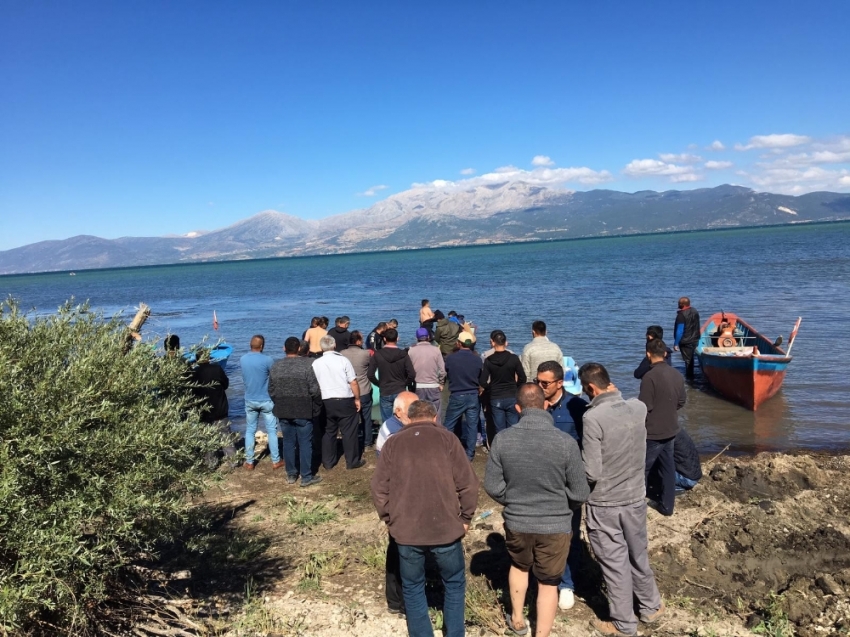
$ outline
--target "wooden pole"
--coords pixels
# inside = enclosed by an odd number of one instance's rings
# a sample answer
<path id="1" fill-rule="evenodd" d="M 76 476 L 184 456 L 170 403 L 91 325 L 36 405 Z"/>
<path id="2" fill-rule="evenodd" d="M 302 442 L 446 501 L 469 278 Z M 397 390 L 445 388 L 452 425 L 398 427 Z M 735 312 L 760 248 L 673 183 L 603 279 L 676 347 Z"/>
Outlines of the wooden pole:
<path id="1" fill-rule="evenodd" d="M 127 333 L 125 339 L 124 352 L 127 353 L 131 349 L 134 342 L 141 339 L 140 330 L 150 315 L 151 311 L 150 307 L 143 303 L 140 303 L 138 310 L 136 314 L 128 326 Z"/>
<path id="2" fill-rule="evenodd" d="M 790 353 L 795 340 L 803 317 L 799 317 L 793 329 L 789 339 L 789 343 L 788 348 L 786 352 L 786 356 L 790 356 Z"/>

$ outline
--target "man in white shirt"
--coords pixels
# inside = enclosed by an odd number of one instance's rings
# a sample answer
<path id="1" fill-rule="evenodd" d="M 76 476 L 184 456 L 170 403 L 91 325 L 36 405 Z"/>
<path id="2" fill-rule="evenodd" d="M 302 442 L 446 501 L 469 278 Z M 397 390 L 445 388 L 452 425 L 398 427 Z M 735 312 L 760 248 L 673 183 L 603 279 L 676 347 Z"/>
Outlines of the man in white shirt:
<path id="1" fill-rule="evenodd" d="M 313 362 L 313 368 L 319 383 L 325 414 L 325 429 L 322 440 L 322 464 L 326 470 L 332 469 L 338 461 L 337 448 L 337 433 L 342 432 L 343 448 L 347 469 L 357 469 L 367 464 L 362 459 L 358 439 L 360 399 L 359 387 L 354 369 L 349 360 L 335 351 L 336 342 L 333 337 L 323 336 L 320 341 L 322 356 Z"/>
<path id="2" fill-rule="evenodd" d="M 525 346 L 522 353 L 521 358 L 522 365 L 527 378 L 533 380 L 536 376 L 539 365 L 544 362 L 553 361 L 563 365 L 563 354 L 558 345 L 548 339 L 547 335 L 547 328 L 545 322 L 541 320 L 535 320 L 532 325 L 532 341 Z"/>

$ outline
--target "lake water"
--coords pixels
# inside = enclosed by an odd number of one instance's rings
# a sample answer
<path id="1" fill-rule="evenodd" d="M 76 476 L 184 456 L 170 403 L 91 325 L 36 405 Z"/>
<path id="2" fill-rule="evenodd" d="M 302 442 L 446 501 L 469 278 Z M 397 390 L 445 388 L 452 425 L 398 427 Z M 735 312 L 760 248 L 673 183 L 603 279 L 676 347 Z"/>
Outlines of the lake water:
<path id="1" fill-rule="evenodd" d="M 286 337 L 303 333 L 313 315 L 350 315 L 353 328 L 368 332 L 381 320 L 397 317 L 402 341 L 413 342 L 421 299 L 429 297 L 433 309 L 457 310 L 477 325 L 483 346 L 491 329 L 504 329 L 515 352 L 529 340 L 532 320 L 545 319 L 551 339 L 580 363 L 594 360 L 607 366 L 616 385 L 628 396 L 636 396 L 639 385 L 631 374 L 643 355 L 645 326 L 660 323 L 670 336 L 679 296 L 688 295 L 704 319 L 720 309 L 736 312 L 768 337 L 788 335 L 798 315 L 803 321 L 782 391 L 754 414 L 716 396 L 699 376 L 689 388 L 681 419 L 703 452 L 709 453 L 731 444 L 734 451 L 849 448 L 850 444 L 850 380 L 844 366 L 850 359 L 850 223 L 832 224 L 416 251 L 155 267 L 0 277 L 0 292 L 41 313 L 53 311 L 67 299 L 86 300 L 109 315 L 123 311 L 129 320 L 139 302 L 148 303 L 153 313 L 144 330 L 145 339 L 160 339 L 167 333 L 178 333 L 184 346 L 208 337 L 223 337 L 235 347 L 228 368 L 232 417 L 240 417 L 242 385 L 238 361 L 255 332 L 266 336 L 266 353 L 279 357 Z M 217 312 L 221 330 L 212 332 L 213 309 Z"/>

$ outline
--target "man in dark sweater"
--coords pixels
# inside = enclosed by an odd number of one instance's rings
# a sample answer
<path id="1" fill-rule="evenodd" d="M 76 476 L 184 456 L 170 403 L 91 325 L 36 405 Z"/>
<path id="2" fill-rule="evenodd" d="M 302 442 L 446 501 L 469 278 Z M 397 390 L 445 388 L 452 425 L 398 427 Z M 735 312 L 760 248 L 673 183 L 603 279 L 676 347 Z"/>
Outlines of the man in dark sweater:
<path id="1" fill-rule="evenodd" d="M 445 589 L 443 620 L 447 637 L 460 637 L 464 636 L 465 584 L 465 562 L 461 540 L 468 530 L 477 505 L 479 483 L 456 437 L 436 423 L 436 410 L 431 403 L 417 399 L 410 407 L 404 429 L 390 437 L 382 450 L 371 484 L 372 499 L 380 518 L 387 524 L 389 533 L 398 545 L 402 585 L 408 630 L 411 636 L 434 636 L 425 593 L 425 556 L 430 553 L 436 561 Z"/>
<path id="2" fill-rule="evenodd" d="M 653 481 L 657 478 L 660 489 L 659 512 L 668 516 L 673 514 L 675 499 L 675 481 L 674 440 L 679 431 L 678 420 L 678 411 L 685 403 L 686 398 L 683 379 L 680 373 L 664 361 L 666 346 L 661 339 L 652 339 L 647 344 L 647 354 L 651 363 L 650 370 L 642 377 L 639 398 L 647 407 L 646 426 L 647 439 L 646 444 L 645 477 L 647 483 L 653 473 Z"/>
<path id="3" fill-rule="evenodd" d="M 450 395 L 446 411 L 444 424 L 447 429 L 459 436 L 470 461 L 474 458 L 477 436 L 480 406 L 479 401 L 479 380 L 483 364 L 481 358 L 472 351 L 473 343 L 469 340 L 459 342 L 460 349 L 447 357 L 445 363 Z"/>
<path id="4" fill-rule="evenodd" d="M 647 342 L 653 339 L 663 340 L 663 328 L 658 325 L 647 326 L 646 337 Z M 634 377 L 637 379 L 641 379 L 646 372 L 650 369 L 651 363 L 648 357 L 645 355 L 641 362 L 634 372 Z M 668 347 L 666 351 L 665 361 L 672 366 L 672 350 Z"/>
<path id="5" fill-rule="evenodd" d="M 515 633 L 523 633 L 527 622 L 523 615 L 530 570 L 538 580 L 536 636 L 549 637 L 558 606 L 558 588 L 567 559 L 572 531 L 572 508 L 581 506 L 590 494 L 578 445 L 573 438 L 555 428 L 552 417 L 543 409 L 544 401 L 543 391 L 537 385 L 527 384 L 518 389 L 517 402 L 521 415 L 519 423 L 494 437 L 486 469 L 484 488 L 490 496 L 505 507 L 503 514 L 507 549 L 511 559 L 509 582 L 512 610 L 508 627 Z"/>
<path id="6" fill-rule="evenodd" d="M 397 395 L 401 392 L 413 388 L 415 381 L 415 370 L 406 350 L 397 347 L 398 333 L 395 328 L 388 328 L 384 334 L 385 343 L 381 349 L 375 351 L 369 364 L 367 375 L 370 382 L 379 388 L 381 421 L 382 423 L 393 415 L 393 403 Z"/>
<path id="7" fill-rule="evenodd" d="M 686 367 L 685 377 L 692 380 L 694 376 L 694 360 L 695 350 L 700 337 L 700 319 L 698 311 L 690 306 L 690 298 L 683 297 L 678 300 L 678 310 L 674 325 L 674 350 L 680 351 Z"/>
<path id="8" fill-rule="evenodd" d="M 327 335 L 333 337 L 336 342 L 336 346 L 335 351 L 342 352 L 349 347 L 351 334 L 348 330 L 350 324 L 350 320 L 348 316 L 336 317 L 335 326 L 328 331 Z"/>
<path id="9" fill-rule="evenodd" d="M 231 468 L 235 466 L 234 458 L 236 451 L 233 441 L 234 436 L 230 429 L 230 423 L 228 419 L 229 406 L 226 391 L 229 386 L 229 380 L 224 370 L 220 365 L 211 363 L 210 358 L 210 350 L 202 347 L 196 354 L 196 366 L 192 372 L 193 387 L 192 392 L 205 408 L 201 413 L 201 421 L 215 426 L 228 441 L 223 449 L 225 457 L 230 463 Z M 218 463 L 217 453 L 210 452 L 204 457 L 209 467 L 214 468 Z"/>
<path id="10" fill-rule="evenodd" d="M 680 428 L 679 432 L 676 436 L 674 442 L 675 488 L 676 495 L 680 495 L 696 486 L 703 476 L 699 454 L 692 439 L 684 428 Z M 647 496 L 652 500 L 658 501 L 661 499 L 659 481 L 657 476 L 651 476 L 647 486 Z"/>
<path id="11" fill-rule="evenodd" d="M 269 393 L 274 403 L 273 413 L 279 420 L 283 435 L 283 452 L 288 484 L 294 484 L 297 480 L 300 468 L 301 487 L 311 486 L 321 481 L 321 477 L 313 475 L 311 471 L 313 447 L 313 419 L 319 416 L 321 408 L 321 394 L 317 378 L 312 366 L 313 360 L 299 355 L 300 341 L 297 337 L 288 337 L 284 346 L 285 358 L 276 361 L 271 367 L 269 381 Z"/>
<path id="12" fill-rule="evenodd" d="M 494 352 L 485 358 L 479 379 L 479 384 L 483 392 L 489 392 L 489 403 L 496 434 L 518 422 L 519 416 L 515 408 L 517 391 L 520 386 L 526 383 L 526 376 L 519 357 L 507 350 L 507 339 L 503 331 L 496 330 L 491 333 L 491 342 Z"/>

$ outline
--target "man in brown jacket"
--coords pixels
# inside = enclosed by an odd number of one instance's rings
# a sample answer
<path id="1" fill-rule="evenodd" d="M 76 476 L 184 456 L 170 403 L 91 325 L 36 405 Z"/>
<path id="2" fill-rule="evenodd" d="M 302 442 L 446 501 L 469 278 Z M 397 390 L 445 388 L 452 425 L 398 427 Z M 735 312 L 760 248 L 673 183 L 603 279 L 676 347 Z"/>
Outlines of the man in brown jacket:
<path id="1" fill-rule="evenodd" d="M 399 545 L 400 568 L 408 631 L 412 637 L 433 636 L 425 593 L 425 557 L 428 552 L 435 558 L 445 589 L 443 615 L 446 637 L 460 637 L 464 636 L 465 564 L 461 540 L 466 533 L 476 508 L 479 482 L 457 437 L 436 422 L 436 410 L 431 403 L 418 399 L 408 410 L 409 423 L 401 431 L 390 437 L 384 446 L 371 482 L 372 499 L 380 518 L 387 524 L 390 534 Z"/>

